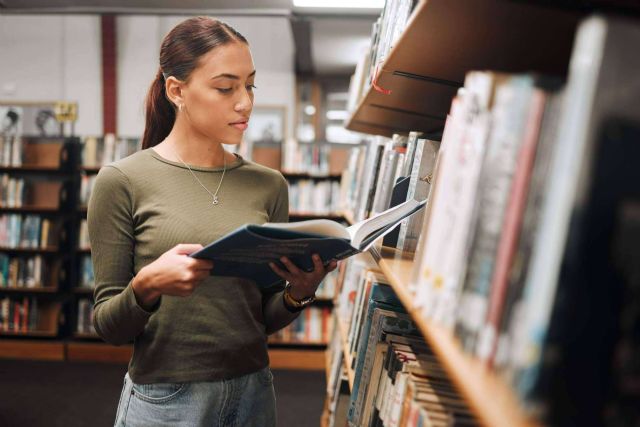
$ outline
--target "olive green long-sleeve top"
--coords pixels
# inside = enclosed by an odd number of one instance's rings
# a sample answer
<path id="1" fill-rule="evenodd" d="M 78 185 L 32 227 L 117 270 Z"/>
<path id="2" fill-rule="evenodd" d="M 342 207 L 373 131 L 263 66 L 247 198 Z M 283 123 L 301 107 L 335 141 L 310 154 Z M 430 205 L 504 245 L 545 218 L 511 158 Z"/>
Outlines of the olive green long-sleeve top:
<path id="1" fill-rule="evenodd" d="M 152 149 L 146 149 L 102 168 L 97 177 L 89 204 L 88 221 L 95 281 L 95 308 L 93 321 L 97 332 L 107 342 L 118 345 L 134 341 L 134 351 L 129 367 L 129 375 L 136 383 L 211 381 L 236 377 L 256 371 L 268 365 L 267 335 L 287 325 L 296 317 L 283 306 L 282 290 L 264 295 L 253 282 L 247 279 L 215 276 L 215 265 L 210 277 L 202 281 L 190 297 L 175 297 L 163 295 L 152 311 L 147 311 L 137 303 L 131 284 L 134 277 L 142 268 L 176 245 L 182 243 L 198 243 L 204 246 L 246 223 L 284 222 L 288 220 L 288 185 L 280 173 L 238 157 L 227 168 L 219 193 L 220 204 L 213 206 L 211 197 L 194 178 L 185 166 L 162 157 Z M 194 167 L 193 172 L 211 192 L 215 192 L 222 176 L 222 168 Z"/>

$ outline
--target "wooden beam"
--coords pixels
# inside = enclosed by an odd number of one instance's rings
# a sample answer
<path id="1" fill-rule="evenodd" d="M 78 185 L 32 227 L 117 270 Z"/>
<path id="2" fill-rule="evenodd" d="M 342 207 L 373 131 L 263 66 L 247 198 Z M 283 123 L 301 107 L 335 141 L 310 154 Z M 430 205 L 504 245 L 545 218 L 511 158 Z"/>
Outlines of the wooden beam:
<path id="1" fill-rule="evenodd" d="M 103 134 L 111 133 L 117 134 L 117 52 L 116 15 L 101 15 L 102 63 L 102 78 L 103 100 Z"/>

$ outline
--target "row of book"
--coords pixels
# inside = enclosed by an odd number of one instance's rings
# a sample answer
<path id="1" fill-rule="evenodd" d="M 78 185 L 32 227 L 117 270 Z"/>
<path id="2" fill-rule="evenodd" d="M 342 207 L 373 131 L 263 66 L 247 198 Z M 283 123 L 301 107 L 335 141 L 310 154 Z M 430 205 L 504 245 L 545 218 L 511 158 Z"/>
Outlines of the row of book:
<path id="1" fill-rule="evenodd" d="M 27 332 L 36 330 L 38 323 L 38 300 L 32 297 L 14 298 L 5 297 L 0 302 L 0 330 L 7 332 Z"/>
<path id="2" fill-rule="evenodd" d="M 338 270 L 334 270 L 326 275 L 322 282 L 320 284 L 316 291 L 316 297 L 322 299 L 333 299 L 335 296 L 338 278 Z"/>
<path id="3" fill-rule="evenodd" d="M 82 288 L 94 288 L 95 284 L 91 254 L 84 254 L 80 256 L 79 267 L 79 281 L 78 286 Z"/>
<path id="4" fill-rule="evenodd" d="M 414 0 L 385 1 L 385 6 L 380 16 L 373 25 L 372 30 L 371 43 L 368 50 L 364 52 L 360 57 L 350 83 L 349 98 L 347 106 L 348 111 L 353 112 L 362 98 L 367 92 L 371 86 L 376 84 L 376 80 L 379 73 L 384 72 L 382 65 L 407 25 L 411 14 L 418 2 Z"/>
<path id="5" fill-rule="evenodd" d="M 31 207 L 54 208 L 58 208 L 61 202 L 65 202 L 66 194 L 63 190 L 63 183 L 60 181 L 55 181 L 39 179 L 33 179 L 17 178 L 5 173 L 0 176 L 0 206 L 12 208 Z"/>
<path id="6" fill-rule="evenodd" d="M 335 400 L 330 406 L 330 425 L 371 426 L 465 425 L 477 425 L 476 420 L 449 380 L 430 349 L 425 342 L 413 320 L 407 313 L 392 289 L 370 258 L 364 254 L 350 259 L 342 264 L 337 301 L 336 322 L 341 323 L 346 335 L 345 343 L 335 337 L 332 341 L 331 375 L 328 385 L 330 400 Z M 341 384 L 343 359 L 345 354 L 348 369 L 353 371 L 353 383 L 347 404 L 339 410 L 340 395 L 346 394 Z"/>
<path id="7" fill-rule="evenodd" d="M 38 215 L 30 214 L 23 215 L 19 214 L 5 214 L 0 216 L 0 246 L 11 248 L 34 248 L 41 249 L 48 248 L 56 244 L 54 233 L 54 225 L 51 219 L 45 218 Z"/>
<path id="8" fill-rule="evenodd" d="M 117 137 L 112 134 L 107 134 L 102 137 L 84 137 L 82 140 L 82 153 L 81 151 L 82 166 L 86 168 L 97 168 L 128 156 L 139 150 L 141 142 L 136 138 L 129 138 Z"/>
<path id="9" fill-rule="evenodd" d="M 378 136 L 369 138 L 368 144 L 353 150 L 350 157 L 348 167 L 343 175 L 341 191 L 341 205 L 345 211 L 350 212 L 355 221 L 363 220 L 407 200 L 423 200 L 428 198 L 434 175 L 437 156 L 441 142 L 422 138 L 421 132 L 410 132 L 408 136 L 394 134 L 392 138 Z M 384 241 L 385 246 L 393 246 L 405 251 L 415 251 L 420 233 L 424 211 L 420 212 L 404 220 Z"/>
<path id="10" fill-rule="evenodd" d="M 22 257 L 9 256 L 8 254 L 0 253 L 0 288 L 4 287 L 13 288 L 34 288 L 43 286 L 43 279 L 49 280 L 45 263 L 41 255 Z"/>
<path id="11" fill-rule="evenodd" d="M 284 342 L 291 343 L 295 342 L 302 343 L 315 343 L 322 344 L 327 343 L 331 334 L 331 309 L 328 307 L 317 307 L 313 306 L 306 309 L 289 325 L 275 333 L 269 336 L 269 340 L 275 342 Z"/>
<path id="12" fill-rule="evenodd" d="M 13 133 L 4 132 L 0 132 L 0 166 L 9 167 L 18 167 L 22 165 L 22 155 L 23 139 L 21 135 Z"/>
<path id="13" fill-rule="evenodd" d="M 340 194 L 341 190 L 340 183 L 336 181 L 320 181 L 301 179 L 302 180 L 289 181 L 289 211 L 295 213 L 309 213 L 319 215 L 335 214 L 340 211 Z"/>
<path id="14" fill-rule="evenodd" d="M 97 175 L 94 174 L 90 175 L 83 174 L 81 177 L 81 181 L 79 201 L 81 206 L 86 206 L 88 205 Z"/>
<path id="15" fill-rule="evenodd" d="M 83 334 L 96 334 L 93 324 L 93 303 L 90 299 L 86 298 L 79 298 L 77 304 L 77 315 L 76 332 Z"/>
<path id="16" fill-rule="evenodd" d="M 326 175 L 330 173 L 330 166 L 331 146 L 327 144 L 299 143 L 293 139 L 285 142 L 284 151 L 284 155 L 282 169 L 287 172 L 294 173 L 304 173 L 314 175 Z"/>
<path id="17" fill-rule="evenodd" d="M 25 201 L 25 178 L 15 178 L 5 173 L 0 179 L 0 206 L 5 207 L 15 207 L 19 208 L 22 207 Z"/>
<path id="18" fill-rule="evenodd" d="M 80 223 L 79 235 L 78 242 L 78 248 L 82 250 L 90 249 L 90 243 L 88 227 L 88 223 L 86 219 L 82 219 Z"/>

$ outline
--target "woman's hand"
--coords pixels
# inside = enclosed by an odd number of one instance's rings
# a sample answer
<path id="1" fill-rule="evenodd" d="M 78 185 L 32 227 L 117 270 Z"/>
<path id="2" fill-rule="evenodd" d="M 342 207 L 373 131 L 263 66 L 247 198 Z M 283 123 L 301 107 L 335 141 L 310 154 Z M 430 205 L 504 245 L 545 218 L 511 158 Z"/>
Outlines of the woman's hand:
<path id="1" fill-rule="evenodd" d="M 145 308 L 153 307 L 161 295 L 182 296 L 190 296 L 202 280 L 209 276 L 214 263 L 209 260 L 202 260 L 189 257 L 188 255 L 203 248 L 201 244 L 179 244 L 164 253 L 157 259 L 141 269 L 134 279 L 132 285 L 138 303 Z"/>
<path id="2" fill-rule="evenodd" d="M 269 265 L 276 274 L 290 283 L 290 296 L 296 300 L 302 300 L 315 294 L 317 288 L 326 275 L 337 267 L 337 260 L 332 260 L 325 269 L 322 263 L 320 256 L 315 254 L 311 257 L 314 265 L 314 270 L 308 273 L 300 269 L 286 257 L 282 257 L 280 260 L 286 268 L 286 270 L 281 269 L 274 262 Z"/>

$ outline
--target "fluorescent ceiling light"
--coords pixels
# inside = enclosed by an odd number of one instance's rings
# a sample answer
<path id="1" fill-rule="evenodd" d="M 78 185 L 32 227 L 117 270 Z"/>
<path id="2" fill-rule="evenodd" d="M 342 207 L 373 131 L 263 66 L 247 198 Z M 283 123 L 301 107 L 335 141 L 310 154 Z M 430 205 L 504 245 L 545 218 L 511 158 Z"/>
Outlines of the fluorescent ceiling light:
<path id="1" fill-rule="evenodd" d="M 380 8 L 384 7 L 385 0 L 293 0 L 293 5 L 296 7 L 331 8 Z"/>

